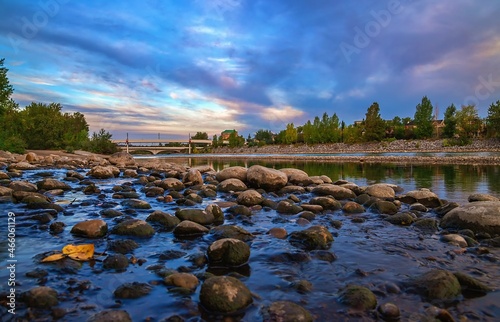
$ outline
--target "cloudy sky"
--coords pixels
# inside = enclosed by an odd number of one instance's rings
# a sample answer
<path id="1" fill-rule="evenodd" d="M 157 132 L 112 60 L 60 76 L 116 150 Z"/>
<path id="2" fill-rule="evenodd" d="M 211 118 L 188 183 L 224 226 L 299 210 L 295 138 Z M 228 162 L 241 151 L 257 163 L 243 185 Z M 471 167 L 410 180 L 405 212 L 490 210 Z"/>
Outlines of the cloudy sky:
<path id="1" fill-rule="evenodd" d="M 118 140 L 127 132 L 136 138 L 169 137 L 183 137 L 201 131 L 213 135 L 227 129 L 235 129 L 245 136 L 261 128 L 279 132 L 290 122 L 299 125 L 324 113 L 336 114 L 348 124 L 363 119 L 370 104 L 377 100 L 383 118 L 414 116 L 416 106 L 426 94 L 439 109 L 440 119 L 448 105 L 476 104 L 481 117 L 486 117 L 489 105 L 500 97 L 500 0 L 383 0 L 332 1 L 322 0 L 148 0 L 143 1 L 2 0 L 0 7 L 0 56 L 10 70 L 8 76 L 15 89 L 14 99 L 24 106 L 32 102 L 60 102 L 67 112 L 82 112 L 94 132 L 104 127 Z"/>

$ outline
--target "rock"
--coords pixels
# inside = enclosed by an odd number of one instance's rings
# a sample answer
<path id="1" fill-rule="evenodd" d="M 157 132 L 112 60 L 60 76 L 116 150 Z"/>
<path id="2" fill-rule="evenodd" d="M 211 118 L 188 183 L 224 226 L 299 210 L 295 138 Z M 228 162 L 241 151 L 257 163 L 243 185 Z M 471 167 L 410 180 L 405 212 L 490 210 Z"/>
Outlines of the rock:
<path id="1" fill-rule="evenodd" d="M 429 208 L 436 208 L 444 205 L 437 195 L 428 189 L 422 188 L 418 190 L 414 190 L 409 192 L 405 195 L 398 198 L 401 201 L 408 204 L 413 204 L 416 202 L 420 203 Z"/>
<path id="2" fill-rule="evenodd" d="M 305 250 L 330 249 L 331 244 L 334 240 L 332 235 L 325 226 L 313 226 L 304 230 L 292 232 L 290 235 L 289 240 L 291 244 L 297 247 L 307 249 Z"/>
<path id="3" fill-rule="evenodd" d="M 333 198 L 329 197 L 314 197 L 308 202 L 312 205 L 320 205 L 323 209 L 328 210 L 338 210 L 342 208 L 342 207 L 341 203 L 337 200 Z M 303 208 L 306 209 L 308 208 Z"/>
<path id="4" fill-rule="evenodd" d="M 227 209 L 227 212 L 235 215 L 239 215 L 247 217 L 249 217 L 253 215 L 252 210 L 247 207 L 243 205 L 234 205 L 236 206 L 231 206 L 231 207 Z"/>
<path id="5" fill-rule="evenodd" d="M 470 202 L 483 201 L 500 201 L 499 198 L 496 197 L 488 194 L 484 194 L 478 193 L 477 194 L 473 194 L 468 197 L 468 201 Z"/>
<path id="6" fill-rule="evenodd" d="M 462 292 L 473 293 L 477 295 L 483 295 L 487 293 L 492 291 L 492 289 L 480 281 L 467 274 L 460 272 L 455 272 L 454 275 L 456 277 L 460 284 L 462 291 Z"/>
<path id="7" fill-rule="evenodd" d="M 30 307 L 38 308 L 43 309 L 47 309 L 52 307 L 58 305 L 58 295 L 57 291 L 50 287 L 43 286 L 39 286 L 31 289 L 28 291 L 22 294 L 22 298 L 25 303 Z"/>
<path id="8" fill-rule="evenodd" d="M 429 209 L 420 203 L 415 203 L 410 205 L 409 210 L 417 211 L 422 212 L 427 212 L 428 210 Z"/>
<path id="9" fill-rule="evenodd" d="M 125 215 L 122 212 L 115 209 L 103 209 L 100 213 L 101 216 L 105 218 L 113 218 Z"/>
<path id="10" fill-rule="evenodd" d="M 199 285 L 199 281 L 197 277 L 195 275 L 188 273 L 174 273 L 164 278 L 164 283 L 169 286 L 173 286 L 180 287 L 194 291 L 197 287 Z"/>
<path id="11" fill-rule="evenodd" d="M 195 193 L 191 193 L 187 195 L 186 194 L 185 199 L 188 200 L 193 201 L 195 203 L 201 203 L 203 202 L 203 198 L 199 195 Z"/>
<path id="12" fill-rule="evenodd" d="M 25 160 L 30 163 L 34 163 L 38 161 L 38 155 L 37 157 L 36 153 L 32 152 L 28 152 L 25 156 Z"/>
<path id="13" fill-rule="evenodd" d="M 252 189 L 244 191 L 238 195 L 237 200 L 238 203 L 249 207 L 256 205 L 259 205 L 264 199 L 264 197 L 258 192 Z"/>
<path id="14" fill-rule="evenodd" d="M 439 300 L 452 299 L 461 294 L 461 287 L 457 278 L 450 272 L 439 269 L 434 269 L 414 279 L 411 284 L 421 296 L 428 300 Z"/>
<path id="15" fill-rule="evenodd" d="M 14 163 L 10 164 L 7 168 L 8 171 L 17 170 L 27 170 L 34 169 L 37 167 L 27 162 L 21 161 L 23 162 Z"/>
<path id="16" fill-rule="evenodd" d="M 201 225 L 209 225 L 213 223 L 214 219 L 213 214 L 209 214 L 202 209 L 182 208 L 184 209 L 178 209 L 175 214 L 177 218 L 178 218 L 182 221 L 188 220 L 197 223 Z"/>
<path id="17" fill-rule="evenodd" d="M 493 235 L 500 234 L 500 202 L 496 201 L 476 201 L 453 209 L 446 214 L 442 219 L 440 223 L 440 227 L 445 228 L 466 229 L 470 229 L 476 233 L 487 233 Z"/>
<path id="18" fill-rule="evenodd" d="M 114 297 L 121 299 L 133 299 L 141 297 L 146 295 L 150 293 L 152 289 L 152 286 L 146 283 L 132 282 L 134 283 L 127 283 L 123 284 L 117 288 L 114 292 Z"/>
<path id="19" fill-rule="evenodd" d="M 150 187 L 146 189 L 145 193 L 146 197 L 151 197 L 162 196 L 165 192 L 166 191 L 162 188 L 160 187 Z"/>
<path id="20" fill-rule="evenodd" d="M 201 235 L 209 232 L 209 229 L 201 225 L 191 221 L 186 220 L 181 222 L 174 228 L 173 233 L 176 237 L 189 237 Z"/>
<path id="21" fill-rule="evenodd" d="M 280 239 L 285 239 L 287 236 L 287 232 L 284 228 L 280 227 L 273 227 L 268 231 L 268 235 L 269 234 L 274 237 Z"/>
<path id="22" fill-rule="evenodd" d="M 13 191 L 36 192 L 38 190 L 37 186 L 27 181 L 13 181 L 9 184 L 9 188 Z"/>
<path id="23" fill-rule="evenodd" d="M 395 192 L 393 188 L 390 185 L 382 183 L 376 183 L 378 184 L 373 184 L 367 187 L 366 186 L 365 193 L 370 196 L 382 199 L 389 199 L 391 200 L 395 198 Z"/>
<path id="24" fill-rule="evenodd" d="M 424 218 L 420 219 L 416 219 L 412 226 L 426 233 L 432 234 L 433 233 L 438 230 L 438 222 L 436 219 L 430 218 Z"/>
<path id="25" fill-rule="evenodd" d="M 244 182 L 238 179 L 234 178 L 224 180 L 217 185 L 217 190 L 219 191 L 226 192 L 239 191 L 243 191 L 247 190 L 247 187 Z"/>
<path id="26" fill-rule="evenodd" d="M 90 238 L 97 238 L 104 237 L 108 231 L 108 227 L 106 222 L 100 219 L 96 219 L 92 220 L 88 220 L 83 222 L 78 223 L 69 231 L 73 234 Z"/>
<path id="27" fill-rule="evenodd" d="M 352 199 L 356 198 L 356 194 L 351 190 L 337 185 L 329 184 L 320 184 L 312 190 L 312 193 L 318 195 L 322 196 L 326 196 L 330 195 L 336 199 L 338 200 L 351 199 Z"/>
<path id="28" fill-rule="evenodd" d="M 10 180 L 10 176 L 6 173 L 2 171 L 0 171 L 0 180 Z"/>
<path id="29" fill-rule="evenodd" d="M 155 233 L 154 228 L 145 221 L 137 219 L 129 219 L 124 221 L 123 221 L 116 225 L 111 231 L 111 233 L 119 235 L 133 236 L 140 237 L 152 237 Z"/>
<path id="30" fill-rule="evenodd" d="M 61 222 L 53 222 L 49 227 L 50 233 L 53 234 L 58 234 L 63 232 L 64 231 L 65 223 Z"/>
<path id="31" fill-rule="evenodd" d="M 185 175 L 183 179 L 183 183 L 191 183 L 191 185 L 199 185 L 203 184 L 203 179 L 201 173 L 196 169 L 190 169 Z"/>
<path id="32" fill-rule="evenodd" d="M 358 213 L 362 213 L 366 211 L 364 207 L 356 202 L 350 201 L 346 203 L 345 203 L 342 209 L 345 213 L 351 214 Z"/>
<path id="33" fill-rule="evenodd" d="M 95 178 L 102 179 L 114 178 L 114 177 L 119 175 L 120 174 L 120 170 L 116 167 L 112 166 L 95 166 L 86 174 L 88 175 Z"/>
<path id="34" fill-rule="evenodd" d="M 3 187 L 5 186 L 0 186 L 0 197 L 8 196 L 12 196 L 13 190 L 11 188 Z"/>
<path id="35" fill-rule="evenodd" d="M 173 215 L 157 210 L 152 213 L 146 218 L 146 222 L 157 223 L 168 229 L 172 229 L 173 228 L 180 223 L 181 220 L 175 216 L 173 216 Z"/>
<path id="36" fill-rule="evenodd" d="M 123 322 L 132 322 L 132 320 L 130 316 L 127 311 L 121 310 L 105 310 L 91 316 L 87 321 L 88 322 L 114 322 L 118 321 Z"/>
<path id="37" fill-rule="evenodd" d="M 283 168 L 278 171 L 284 172 L 287 175 L 289 183 L 301 186 L 307 186 L 311 184 L 313 184 L 313 180 L 311 179 L 307 173 L 299 169 L 291 168 Z"/>
<path id="38" fill-rule="evenodd" d="M 210 215 L 214 217 L 214 221 L 212 222 L 216 225 L 219 225 L 224 223 L 224 215 L 219 205 L 215 204 L 210 204 L 205 208 L 205 212 L 210 216 Z"/>
<path id="39" fill-rule="evenodd" d="M 247 169 L 247 180 L 250 186 L 254 188 L 261 188 L 267 191 L 276 191 L 284 187 L 288 183 L 288 178 L 286 174 L 278 170 L 273 169 L 264 167 L 259 165 L 254 165 Z"/>
<path id="40" fill-rule="evenodd" d="M 71 170 L 70 170 L 66 172 L 66 178 L 75 178 L 81 181 L 82 179 L 83 181 L 85 177 L 81 174 L 78 172 Z"/>
<path id="41" fill-rule="evenodd" d="M 202 285 L 200 292 L 200 303 L 206 310 L 223 314 L 230 313 L 242 310 L 249 306 L 253 301 L 250 291 L 243 283 L 234 277 L 226 276 L 216 276 L 208 278 Z"/>
<path id="42" fill-rule="evenodd" d="M 18 191 L 13 191 L 12 196 L 17 202 L 26 203 L 24 204 L 39 203 L 50 203 L 51 199 L 48 197 L 39 193 L 34 192 Z"/>
<path id="43" fill-rule="evenodd" d="M 133 169 L 125 169 L 123 173 L 123 177 L 130 178 L 136 178 L 138 175 L 137 171 Z"/>
<path id="44" fill-rule="evenodd" d="M 178 179 L 174 178 L 167 178 L 162 180 L 161 180 L 158 186 L 166 190 L 170 190 L 179 191 L 184 189 L 185 187 L 183 183 Z"/>
<path id="45" fill-rule="evenodd" d="M 132 166 L 136 165 L 135 159 L 134 159 L 132 155 L 126 152 L 117 152 L 108 157 L 108 161 L 113 165 L 126 166 Z"/>
<path id="46" fill-rule="evenodd" d="M 458 246 L 463 248 L 467 247 L 467 241 L 461 235 L 455 234 L 445 234 L 447 235 L 442 235 L 440 239 L 443 242 Z"/>
<path id="47" fill-rule="evenodd" d="M 353 309 L 362 310 L 371 310 L 376 308 L 377 304 L 377 299 L 375 295 L 372 291 L 365 287 L 356 285 L 349 285 L 340 292 L 338 300 L 341 303 L 347 305 Z"/>
<path id="48" fill-rule="evenodd" d="M 125 270 L 128 266 L 128 264 L 129 266 L 128 259 L 125 255 L 121 254 L 112 254 L 114 255 L 109 255 L 104 259 L 103 264 L 103 268 L 108 269 L 113 269 L 119 271 Z"/>
<path id="49" fill-rule="evenodd" d="M 388 302 L 386 303 L 380 304 L 377 310 L 381 317 L 383 321 L 399 321 L 400 319 L 400 310 L 399 308 L 396 304 Z"/>
<path id="50" fill-rule="evenodd" d="M 140 197 L 140 196 L 137 192 L 133 191 L 121 191 L 114 193 L 112 196 L 113 199 L 136 199 Z"/>
<path id="51" fill-rule="evenodd" d="M 410 213 L 406 212 L 400 212 L 393 215 L 391 215 L 385 218 L 385 220 L 391 223 L 391 224 L 403 226 L 410 226 L 413 222 L 414 218 L 413 217 Z"/>
<path id="52" fill-rule="evenodd" d="M 129 207 L 133 209 L 151 209 L 151 205 L 146 201 L 138 199 L 132 198 L 133 199 L 128 199 L 121 202 L 122 206 Z"/>
<path id="53" fill-rule="evenodd" d="M 304 210 L 303 209 L 302 207 L 298 206 L 291 201 L 289 200 L 283 200 L 279 202 L 276 210 L 278 213 L 289 214 L 296 214 Z"/>
<path id="54" fill-rule="evenodd" d="M 322 206 L 318 204 L 315 205 L 311 204 L 303 203 L 300 205 L 304 210 L 305 211 L 309 211 L 316 214 L 321 212 L 323 211 L 323 207 Z M 336 206 L 340 205 L 341 204 L 337 201 L 333 200 Z M 316 197 L 319 198 L 328 198 L 326 197 Z M 330 199 L 329 197 L 328 199 Z"/>
<path id="55" fill-rule="evenodd" d="M 71 187 L 67 184 L 63 182 L 53 179 L 47 178 L 37 183 L 38 189 L 49 190 L 61 189 L 62 190 L 71 190 Z"/>
<path id="56" fill-rule="evenodd" d="M 224 169 L 217 173 L 216 176 L 217 181 L 221 182 L 228 179 L 238 179 L 244 183 L 247 179 L 247 168 L 240 166 L 233 166 Z"/>
<path id="57" fill-rule="evenodd" d="M 278 195 L 286 195 L 294 193 L 297 194 L 302 194 L 306 192 L 305 188 L 301 186 L 291 185 L 287 185 L 278 191 Z"/>
<path id="58" fill-rule="evenodd" d="M 224 238 L 216 241 L 209 246 L 207 253 L 208 260 L 211 266 L 234 267 L 242 266 L 247 263 L 250 256 L 250 247 L 244 242 L 238 239 L 228 238 Z"/>
<path id="59" fill-rule="evenodd" d="M 267 321 L 300 322 L 310 322 L 314 321 L 313 315 L 307 310 L 301 306 L 295 303 L 288 301 L 277 301 L 267 306 L 262 309 L 262 313 L 263 321 Z"/>
<path id="60" fill-rule="evenodd" d="M 122 254 L 131 253 L 137 248 L 139 247 L 139 244 L 133 240 L 129 239 L 124 239 L 126 240 L 113 240 L 108 242 L 107 250 Z"/>
<path id="61" fill-rule="evenodd" d="M 237 239 L 246 242 L 251 240 L 255 238 L 255 236 L 241 227 L 232 225 L 225 225 L 221 226 L 218 226 L 211 229 L 210 232 L 216 239 L 222 239 L 226 238 Z"/>
<path id="62" fill-rule="evenodd" d="M 436 208 L 435 209 L 436 214 L 440 217 L 442 217 L 450 211 L 455 208 L 460 207 L 460 206 L 458 203 L 454 202 L 450 202 Z"/>
<path id="63" fill-rule="evenodd" d="M 398 212 L 398 208 L 393 202 L 389 201 L 382 200 L 378 200 L 372 204 L 369 209 L 381 214 L 386 214 L 393 215 L 397 213 Z"/>

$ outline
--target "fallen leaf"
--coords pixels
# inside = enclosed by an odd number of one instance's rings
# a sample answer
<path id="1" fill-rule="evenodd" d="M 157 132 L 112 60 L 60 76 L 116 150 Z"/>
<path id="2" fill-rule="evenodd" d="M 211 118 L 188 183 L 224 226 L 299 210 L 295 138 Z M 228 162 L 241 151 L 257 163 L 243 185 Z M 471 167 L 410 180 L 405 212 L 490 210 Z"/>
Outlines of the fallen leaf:
<path id="1" fill-rule="evenodd" d="M 66 257 L 64 254 L 58 253 L 59 254 L 54 254 L 46 257 L 40 262 L 49 262 L 56 261 L 62 259 Z"/>
<path id="2" fill-rule="evenodd" d="M 84 244 L 82 245 L 66 245 L 62 250 L 63 254 L 68 255 L 68 257 L 72 258 L 72 259 L 85 261 L 90 259 L 93 257 L 94 253 L 94 244 Z"/>

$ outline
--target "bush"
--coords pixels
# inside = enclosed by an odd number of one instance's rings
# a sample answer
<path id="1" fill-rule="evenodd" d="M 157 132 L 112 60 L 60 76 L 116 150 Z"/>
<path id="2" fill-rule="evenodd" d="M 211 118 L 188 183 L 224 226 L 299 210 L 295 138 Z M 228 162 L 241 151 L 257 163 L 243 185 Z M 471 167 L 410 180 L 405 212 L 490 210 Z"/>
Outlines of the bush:
<path id="1" fill-rule="evenodd" d="M 112 154 L 118 151 L 118 147 L 111 140 L 112 135 L 108 132 L 103 129 L 101 129 L 99 133 L 93 133 L 92 137 L 89 141 L 87 146 L 84 148 L 87 150 L 94 153 L 107 154 Z"/>
<path id="2" fill-rule="evenodd" d="M 27 146 L 26 142 L 21 138 L 17 136 L 11 136 L 4 138 L 0 138 L 0 150 L 8 151 L 13 153 L 24 154 L 25 150 Z"/>
<path id="3" fill-rule="evenodd" d="M 472 141 L 470 138 L 463 137 L 459 137 L 455 138 L 443 139 L 443 147 L 460 146 L 464 146 L 468 145 L 472 143 Z"/>

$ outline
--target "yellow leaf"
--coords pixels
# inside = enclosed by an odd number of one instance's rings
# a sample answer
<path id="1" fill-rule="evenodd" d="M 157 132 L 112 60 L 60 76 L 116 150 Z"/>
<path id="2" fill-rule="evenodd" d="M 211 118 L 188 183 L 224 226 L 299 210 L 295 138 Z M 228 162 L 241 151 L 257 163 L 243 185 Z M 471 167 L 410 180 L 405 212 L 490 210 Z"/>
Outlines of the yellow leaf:
<path id="1" fill-rule="evenodd" d="M 85 244 L 81 245 L 67 245 L 63 248 L 62 252 L 69 257 L 76 260 L 80 260 L 84 261 L 88 260 L 92 258 L 94 254 L 94 244 Z"/>
<path id="2" fill-rule="evenodd" d="M 59 254 L 54 254 L 46 257 L 40 262 L 50 262 L 59 260 L 64 258 L 67 257 L 63 254 L 57 253 Z"/>

